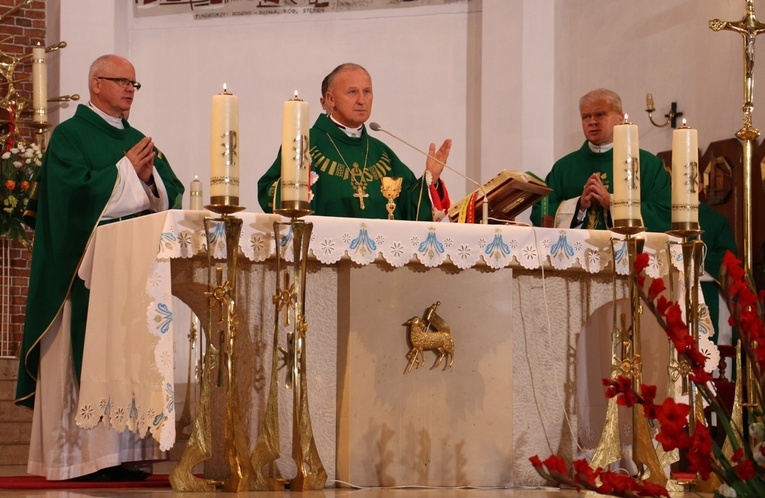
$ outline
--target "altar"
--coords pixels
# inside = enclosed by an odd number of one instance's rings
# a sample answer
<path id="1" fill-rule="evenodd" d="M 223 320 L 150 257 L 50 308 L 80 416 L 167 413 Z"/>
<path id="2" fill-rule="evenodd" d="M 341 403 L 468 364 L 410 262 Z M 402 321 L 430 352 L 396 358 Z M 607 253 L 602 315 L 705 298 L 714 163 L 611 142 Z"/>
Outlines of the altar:
<path id="1" fill-rule="evenodd" d="M 610 332 L 610 317 L 603 320 L 603 308 L 625 294 L 623 275 L 629 273 L 624 243 L 605 231 L 566 230 L 504 225 L 482 225 L 307 217 L 313 225 L 306 290 L 308 390 L 314 437 L 330 481 L 362 486 L 515 486 L 540 482 L 527 457 L 554 453 L 570 457 L 578 454 L 576 353 L 584 330 L 605 327 L 605 338 Z M 173 293 L 204 317 L 208 245 L 218 260 L 225 259 L 225 239 L 216 229 L 206 238 L 202 223 L 208 212 L 174 210 L 98 227 L 79 273 L 92 289 L 77 420 L 83 428 L 106 422 L 115 430 L 130 430 L 155 439 L 166 450 L 182 438 L 175 426 L 184 396 L 187 369 L 174 366 L 190 355 L 185 331 L 175 328 L 182 311 L 172 297 Z M 273 235 L 274 215 L 239 213 L 243 226 L 239 244 L 238 274 L 240 406 L 244 407 L 250 438 L 254 445 L 267 394 L 273 334 L 274 244 L 290 247 L 290 232 Z M 448 322 L 455 345 L 454 366 L 431 368 L 437 356 L 425 352 L 426 365 L 408 372 L 406 321 L 438 301 L 438 313 Z M 650 255 L 649 276 L 665 275 L 678 258 L 668 254 L 666 234 L 645 233 L 645 251 Z M 276 471 L 289 476 L 291 396 L 280 393 L 282 452 Z"/>

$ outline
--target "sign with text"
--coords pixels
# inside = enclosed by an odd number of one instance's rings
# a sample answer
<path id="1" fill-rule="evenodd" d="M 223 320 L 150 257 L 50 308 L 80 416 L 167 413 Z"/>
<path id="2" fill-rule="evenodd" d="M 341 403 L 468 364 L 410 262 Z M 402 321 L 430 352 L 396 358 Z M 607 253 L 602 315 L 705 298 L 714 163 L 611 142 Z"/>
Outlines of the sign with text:
<path id="1" fill-rule="evenodd" d="M 190 13 L 197 20 L 257 15 L 290 15 L 380 9 L 440 5 L 464 2 L 469 0 L 322 0 L 134 0 L 134 17 L 144 17 Z"/>

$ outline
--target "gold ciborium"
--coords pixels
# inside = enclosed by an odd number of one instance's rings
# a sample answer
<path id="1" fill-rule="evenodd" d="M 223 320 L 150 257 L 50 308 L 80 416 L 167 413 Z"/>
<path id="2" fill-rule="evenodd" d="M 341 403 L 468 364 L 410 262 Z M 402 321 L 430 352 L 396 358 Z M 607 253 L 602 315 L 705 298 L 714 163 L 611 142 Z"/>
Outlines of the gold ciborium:
<path id="1" fill-rule="evenodd" d="M 394 200 L 400 195 L 403 179 L 400 177 L 381 177 L 381 191 L 383 195 L 388 201 L 386 205 L 386 208 L 388 212 L 388 220 L 394 220 L 394 213 L 396 206 Z"/>

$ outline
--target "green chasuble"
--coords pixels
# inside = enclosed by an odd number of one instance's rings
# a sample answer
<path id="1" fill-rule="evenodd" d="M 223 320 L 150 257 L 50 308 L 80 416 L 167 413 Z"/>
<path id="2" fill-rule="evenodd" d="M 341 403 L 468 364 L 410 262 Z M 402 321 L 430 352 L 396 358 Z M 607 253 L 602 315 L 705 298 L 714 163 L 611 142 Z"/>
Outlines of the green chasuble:
<path id="1" fill-rule="evenodd" d="M 550 215 L 554 217 L 561 202 L 581 196 L 585 184 L 590 176 L 596 172 L 600 173 L 602 183 L 613 193 L 613 149 L 602 153 L 593 153 L 586 140 L 580 149 L 565 156 L 556 162 L 545 180 L 553 192 L 532 207 L 531 222 L 539 227 L 543 215 Z M 670 177 L 663 166 L 663 161 L 649 152 L 640 149 L 641 214 L 647 231 L 656 232 L 665 232 L 671 228 L 671 196 Z M 599 206 L 588 211 L 582 228 L 595 229 L 607 229 L 607 225 L 604 211 Z"/>
<path id="2" fill-rule="evenodd" d="M 706 255 L 704 261 L 704 271 L 718 281 L 723 258 L 726 250 L 730 250 L 733 254 L 737 254 L 737 246 L 727 218 L 723 215 L 713 210 L 704 202 L 699 203 L 699 225 L 702 230 L 701 239 L 706 245 Z M 720 286 L 714 282 L 700 282 L 705 301 L 709 310 L 711 320 L 715 328 L 715 335 L 718 331 Z M 715 336 L 713 340 L 717 342 Z"/>
<path id="3" fill-rule="evenodd" d="M 79 105 L 74 116 L 55 128 L 44 156 L 39 178 L 38 204 L 24 334 L 22 340 L 21 357 L 15 403 L 32 407 L 40 357 L 40 339 L 48 331 L 69 295 L 72 299 L 72 346 L 76 369 L 79 370 L 84 340 L 84 323 L 87 316 L 87 290 L 76 274 L 88 241 L 97 226 L 118 179 L 116 164 L 144 135 L 123 120 L 124 129 L 120 130 L 110 125 L 86 105 Z M 153 163 L 166 188 L 171 208 L 184 189 L 171 169 L 163 154 L 158 151 Z"/>
<path id="4" fill-rule="evenodd" d="M 380 176 L 403 177 L 401 194 L 396 200 L 395 219 L 432 221 L 431 204 L 428 193 L 428 187 L 423 178 L 417 179 L 410 169 L 399 159 L 389 147 L 379 140 L 370 136 L 364 126 L 361 136 L 357 138 L 347 136 L 327 115 L 321 113 L 310 131 L 310 152 L 312 159 L 311 170 L 319 175 L 312 186 L 313 198 L 309 206 L 316 215 L 380 219 L 387 218 L 386 200 L 382 194 Z M 278 206 L 280 191 L 281 149 L 276 160 L 258 182 L 258 199 L 264 212 L 273 212 L 275 200 Z"/>

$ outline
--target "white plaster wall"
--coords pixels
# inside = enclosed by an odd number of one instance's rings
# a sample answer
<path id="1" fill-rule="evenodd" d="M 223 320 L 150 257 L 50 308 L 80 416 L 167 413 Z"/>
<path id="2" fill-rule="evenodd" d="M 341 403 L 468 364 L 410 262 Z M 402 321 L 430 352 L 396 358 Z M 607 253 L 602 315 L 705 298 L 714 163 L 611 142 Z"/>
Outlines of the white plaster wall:
<path id="1" fill-rule="evenodd" d="M 557 1 L 555 11 L 555 93 L 556 111 L 554 119 L 554 156 L 558 157 L 581 145 L 583 138 L 578 112 L 578 98 L 591 89 L 603 86 L 619 92 L 631 121 L 639 125 L 641 147 L 657 153 L 672 148 L 670 127 L 656 128 L 649 123 L 645 101 L 646 93 L 653 93 L 657 110 L 654 114 L 655 121 L 664 122 L 672 100 L 676 102 L 691 126 L 699 129 L 699 144 L 703 151 L 709 142 L 730 138 L 742 125 L 740 108 L 743 102 L 742 36 L 732 32 L 714 32 L 708 28 L 708 20 L 715 18 L 731 21 L 741 20 L 745 13 L 745 0 L 659 0 L 637 2 L 630 0 L 582 0 L 575 2 Z M 761 58 L 755 66 L 755 126 L 762 128 L 765 118 L 763 110 L 757 108 L 758 96 L 765 94 L 762 75 L 765 70 L 765 61 Z M 765 1 L 755 0 L 755 11 L 765 16 Z M 765 51 L 764 41 L 760 39 L 758 52 Z"/>

